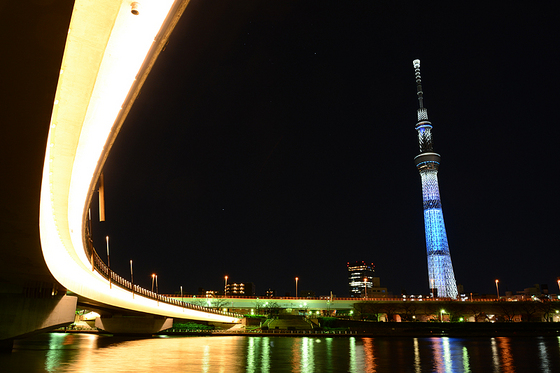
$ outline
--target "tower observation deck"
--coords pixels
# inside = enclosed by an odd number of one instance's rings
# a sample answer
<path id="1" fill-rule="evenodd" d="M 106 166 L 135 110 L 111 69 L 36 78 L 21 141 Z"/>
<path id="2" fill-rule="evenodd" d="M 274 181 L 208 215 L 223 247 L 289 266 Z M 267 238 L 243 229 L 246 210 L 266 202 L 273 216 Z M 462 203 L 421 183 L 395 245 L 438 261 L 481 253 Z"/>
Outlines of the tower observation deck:
<path id="1" fill-rule="evenodd" d="M 423 104 L 423 95 L 420 71 L 420 60 L 413 60 L 419 105 L 417 112 L 417 123 L 415 127 L 418 133 L 420 153 L 415 159 L 415 163 L 421 176 L 426 244 L 428 263 L 429 288 L 435 297 L 443 297 L 456 298 L 458 293 L 448 245 L 442 209 L 437 176 L 440 162 L 440 155 L 433 151 L 432 130 L 432 124 L 428 120 L 427 110 Z"/>

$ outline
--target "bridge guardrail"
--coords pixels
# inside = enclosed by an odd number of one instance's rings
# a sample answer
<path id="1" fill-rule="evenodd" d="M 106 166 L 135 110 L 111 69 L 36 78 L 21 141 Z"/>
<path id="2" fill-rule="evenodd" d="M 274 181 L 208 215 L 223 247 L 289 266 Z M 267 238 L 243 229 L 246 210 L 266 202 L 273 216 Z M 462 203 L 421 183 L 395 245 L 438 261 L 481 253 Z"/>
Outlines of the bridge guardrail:
<path id="1" fill-rule="evenodd" d="M 243 315 L 231 312 L 223 311 L 205 307 L 178 300 L 164 295 L 153 292 L 136 285 L 120 276 L 109 268 L 98 255 L 93 245 L 92 240 L 88 237 L 86 241 L 86 254 L 92 265 L 92 271 L 95 270 L 103 277 L 110 281 L 111 286 L 114 285 L 118 286 L 124 289 L 130 290 L 132 294 L 136 294 L 165 303 L 181 307 L 204 312 L 239 318 L 243 318 Z"/>

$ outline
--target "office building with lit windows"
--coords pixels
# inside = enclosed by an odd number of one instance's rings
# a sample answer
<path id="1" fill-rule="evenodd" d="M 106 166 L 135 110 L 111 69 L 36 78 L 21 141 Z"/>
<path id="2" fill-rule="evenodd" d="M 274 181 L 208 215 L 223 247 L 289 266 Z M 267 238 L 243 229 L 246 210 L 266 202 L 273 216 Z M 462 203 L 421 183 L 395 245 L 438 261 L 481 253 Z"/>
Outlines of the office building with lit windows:
<path id="1" fill-rule="evenodd" d="M 228 296 L 251 296 L 255 295 L 255 288 L 253 283 L 228 283 L 225 287 L 225 295 Z"/>
<path id="2" fill-rule="evenodd" d="M 349 291 L 350 297 L 362 297 L 368 293 L 368 289 L 371 289 L 374 285 L 374 268 L 375 266 L 371 263 L 367 263 L 363 261 L 358 261 L 354 262 L 347 262 L 348 273 L 348 277 Z"/>

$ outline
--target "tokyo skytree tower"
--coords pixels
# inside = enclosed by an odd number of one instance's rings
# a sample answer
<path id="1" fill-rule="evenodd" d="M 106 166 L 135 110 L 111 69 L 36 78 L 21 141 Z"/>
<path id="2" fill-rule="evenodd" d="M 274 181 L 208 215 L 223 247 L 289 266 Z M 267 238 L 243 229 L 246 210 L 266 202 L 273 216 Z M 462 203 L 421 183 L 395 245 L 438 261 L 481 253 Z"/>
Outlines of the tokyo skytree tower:
<path id="1" fill-rule="evenodd" d="M 413 60 L 419 105 L 417 112 L 418 121 L 415 127 L 418 133 L 420 153 L 415 159 L 415 163 L 421 176 L 423 201 L 426 243 L 428 262 L 429 286 L 435 297 L 457 298 L 458 293 L 448 245 L 441 203 L 437 175 L 441 156 L 433 151 L 432 132 L 432 124 L 428 120 L 427 110 L 423 105 L 423 93 L 421 84 L 420 65 L 420 60 Z"/>

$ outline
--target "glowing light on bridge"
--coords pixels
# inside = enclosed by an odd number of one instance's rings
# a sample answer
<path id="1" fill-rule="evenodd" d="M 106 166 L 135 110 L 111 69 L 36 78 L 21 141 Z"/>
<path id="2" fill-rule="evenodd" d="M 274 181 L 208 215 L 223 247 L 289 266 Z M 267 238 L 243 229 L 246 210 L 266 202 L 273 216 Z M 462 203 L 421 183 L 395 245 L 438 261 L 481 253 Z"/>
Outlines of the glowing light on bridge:
<path id="1" fill-rule="evenodd" d="M 95 183 L 114 140 L 147 75 L 189 0 L 144 0 L 131 7 L 131 1 L 97 0 L 76 0 L 71 21 L 55 98 L 47 143 L 41 193 L 40 216 L 41 243 L 46 263 L 55 278 L 68 289 L 87 298 L 133 310 L 169 316 L 185 317 L 186 311 L 194 318 L 236 323 L 235 318 L 188 310 L 141 296 L 131 297 L 130 291 L 117 286 L 110 287 L 107 279 L 91 269 L 92 264 L 86 254 L 85 245 L 86 208 L 89 204 Z"/>

